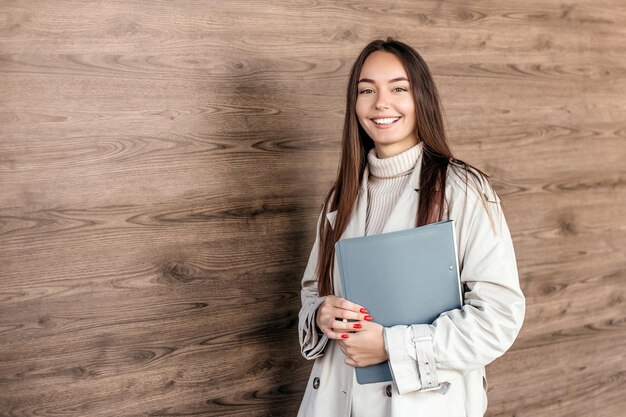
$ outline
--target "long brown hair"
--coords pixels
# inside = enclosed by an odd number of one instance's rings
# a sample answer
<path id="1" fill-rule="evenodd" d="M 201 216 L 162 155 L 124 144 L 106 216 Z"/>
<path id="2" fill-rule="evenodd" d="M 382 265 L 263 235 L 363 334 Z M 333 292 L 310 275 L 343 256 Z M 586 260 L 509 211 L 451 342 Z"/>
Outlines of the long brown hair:
<path id="1" fill-rule="evenodd" d="M 358 78 L 366 58 L 375 51 L 382 51 L 392 53 L 400 59 L 408 76 L 415 104 L 416 118 L 416 136 L 422 144 L 423 153 L 419 186 L 420 200 L 416 216 L 416 225 L 419 226 L 441 220 L 444 212 L 446 173 L 450 163 L 459 166 L 468 166 L 461 161 L 454 159 L 446 138 L 438 92 L 427 64 L 413 47 L 392 38 L 385 40 L 375 40 L 368 44 L 359 55 L 352 67 L 348 81 L 346 107 L 342 140 L 340 164 L 337 176 L 324 201 L 324 213 L 337 210 L 334 227 L 323 217 L 319 225 L 320 247 L 317 266 L 319 295 L 333 294 L 333 278 L 334 246 L 347 227 L 358 193 L 367 160 L 367 153 L 374 147 L 374 143 L 361 126 L 357 118 L 355 110 L 358 88 Z"/>

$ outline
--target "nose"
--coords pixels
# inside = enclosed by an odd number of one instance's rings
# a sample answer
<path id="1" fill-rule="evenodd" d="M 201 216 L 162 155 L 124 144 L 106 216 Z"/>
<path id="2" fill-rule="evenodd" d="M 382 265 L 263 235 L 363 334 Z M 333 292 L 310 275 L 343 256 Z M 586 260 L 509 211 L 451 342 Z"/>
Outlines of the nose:
<path id="1" fill-rule="evenodd" d="M 389 95 L 384 91 L 380 91 L 377 96 L 377 99 L 375 105 L 377 110 L 388 109 L 389 107 Z"/>

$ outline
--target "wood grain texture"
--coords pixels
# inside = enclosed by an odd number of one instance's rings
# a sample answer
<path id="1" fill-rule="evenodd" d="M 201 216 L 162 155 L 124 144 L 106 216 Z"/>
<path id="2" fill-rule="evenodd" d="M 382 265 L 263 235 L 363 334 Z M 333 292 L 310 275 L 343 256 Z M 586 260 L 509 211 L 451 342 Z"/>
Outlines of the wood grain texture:
<path id="1" fill-rule="evenodd" d="M 490 417 L 579 416 L 613 417 L 623 414 L 626 371 L 626 124 L 626 6 L 619 0 L 497 2 L 404 1 L 146 1 L 10 0 L 0 6 L 0 368 L 0 416 L 294 416 L 312 364 L 300 358 L 296 332 L 300 280 L 309 252 L 322 199 L 336 171 L 347 75 L 359 50 L 374 38 L 395 36 L 417 48 L 430 66 L 442 98 L 450 140 L 457 156 L 489 172 L 501 197 L 513 236 L 527 308 L 524 328 L 509 353 L 488 366 Z"/>

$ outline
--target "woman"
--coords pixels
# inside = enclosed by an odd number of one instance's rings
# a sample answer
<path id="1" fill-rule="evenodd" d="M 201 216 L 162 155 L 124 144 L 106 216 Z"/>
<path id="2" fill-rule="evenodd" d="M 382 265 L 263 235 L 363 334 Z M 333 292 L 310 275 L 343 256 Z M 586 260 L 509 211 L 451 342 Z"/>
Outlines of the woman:
<path id="1" fill-rule="evenodd" d="M 483 416 L 487 407 L 485 365 L 501 355 L 511 346 L 521 327 L 525 306 L 519 283 L 511 237 L 497 197 L 485 175 L 475 168 L 453 158 L 445 136 L 437 90 L 427 65 L 416 51 L 404 43 L 390 39 L 372 41 L 361 53 L 352 67 L 349 79 L 340 168 L 337 177 L 326 198 L 317 226 L 317 235 L 302 282 L 302 306 L 299 316 L 299 335 L 303 357 L 315 360 L 298 416 L 340 417 L 415 416 Z M 338 239 L 402 230 L 442 220 L 454 219 L 461 279 L 465 290 L 463 308 L 442 313 L 433 323 L 384 328 L 368 315 L 367 308 L 342 298 L 339 274 L 334 257 L 334 245 Z M 354 368 L 378 363 L 389 360 L 394 382 L 361 385 L 356 382 Z"/>

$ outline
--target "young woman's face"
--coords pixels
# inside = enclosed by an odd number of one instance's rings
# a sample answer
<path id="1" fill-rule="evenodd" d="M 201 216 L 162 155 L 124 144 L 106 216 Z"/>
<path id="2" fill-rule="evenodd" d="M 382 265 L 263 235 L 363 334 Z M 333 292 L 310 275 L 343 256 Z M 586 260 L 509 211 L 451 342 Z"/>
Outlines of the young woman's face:
<path id="1" fill-rule="evenodd" d="M 415 105 L 407 74 L 399 58 L 394 54 L 382 51 L 377 51 L 370 54 L 366 59 L 360 73 L 359 78 L 356 105 L 356 113 L 360 124 L 374 142 L 377 150 L 378 158 L 384 158 L 398 154 L 408 149 L 418 143 L 415 131 L 416 124 Z"/>

